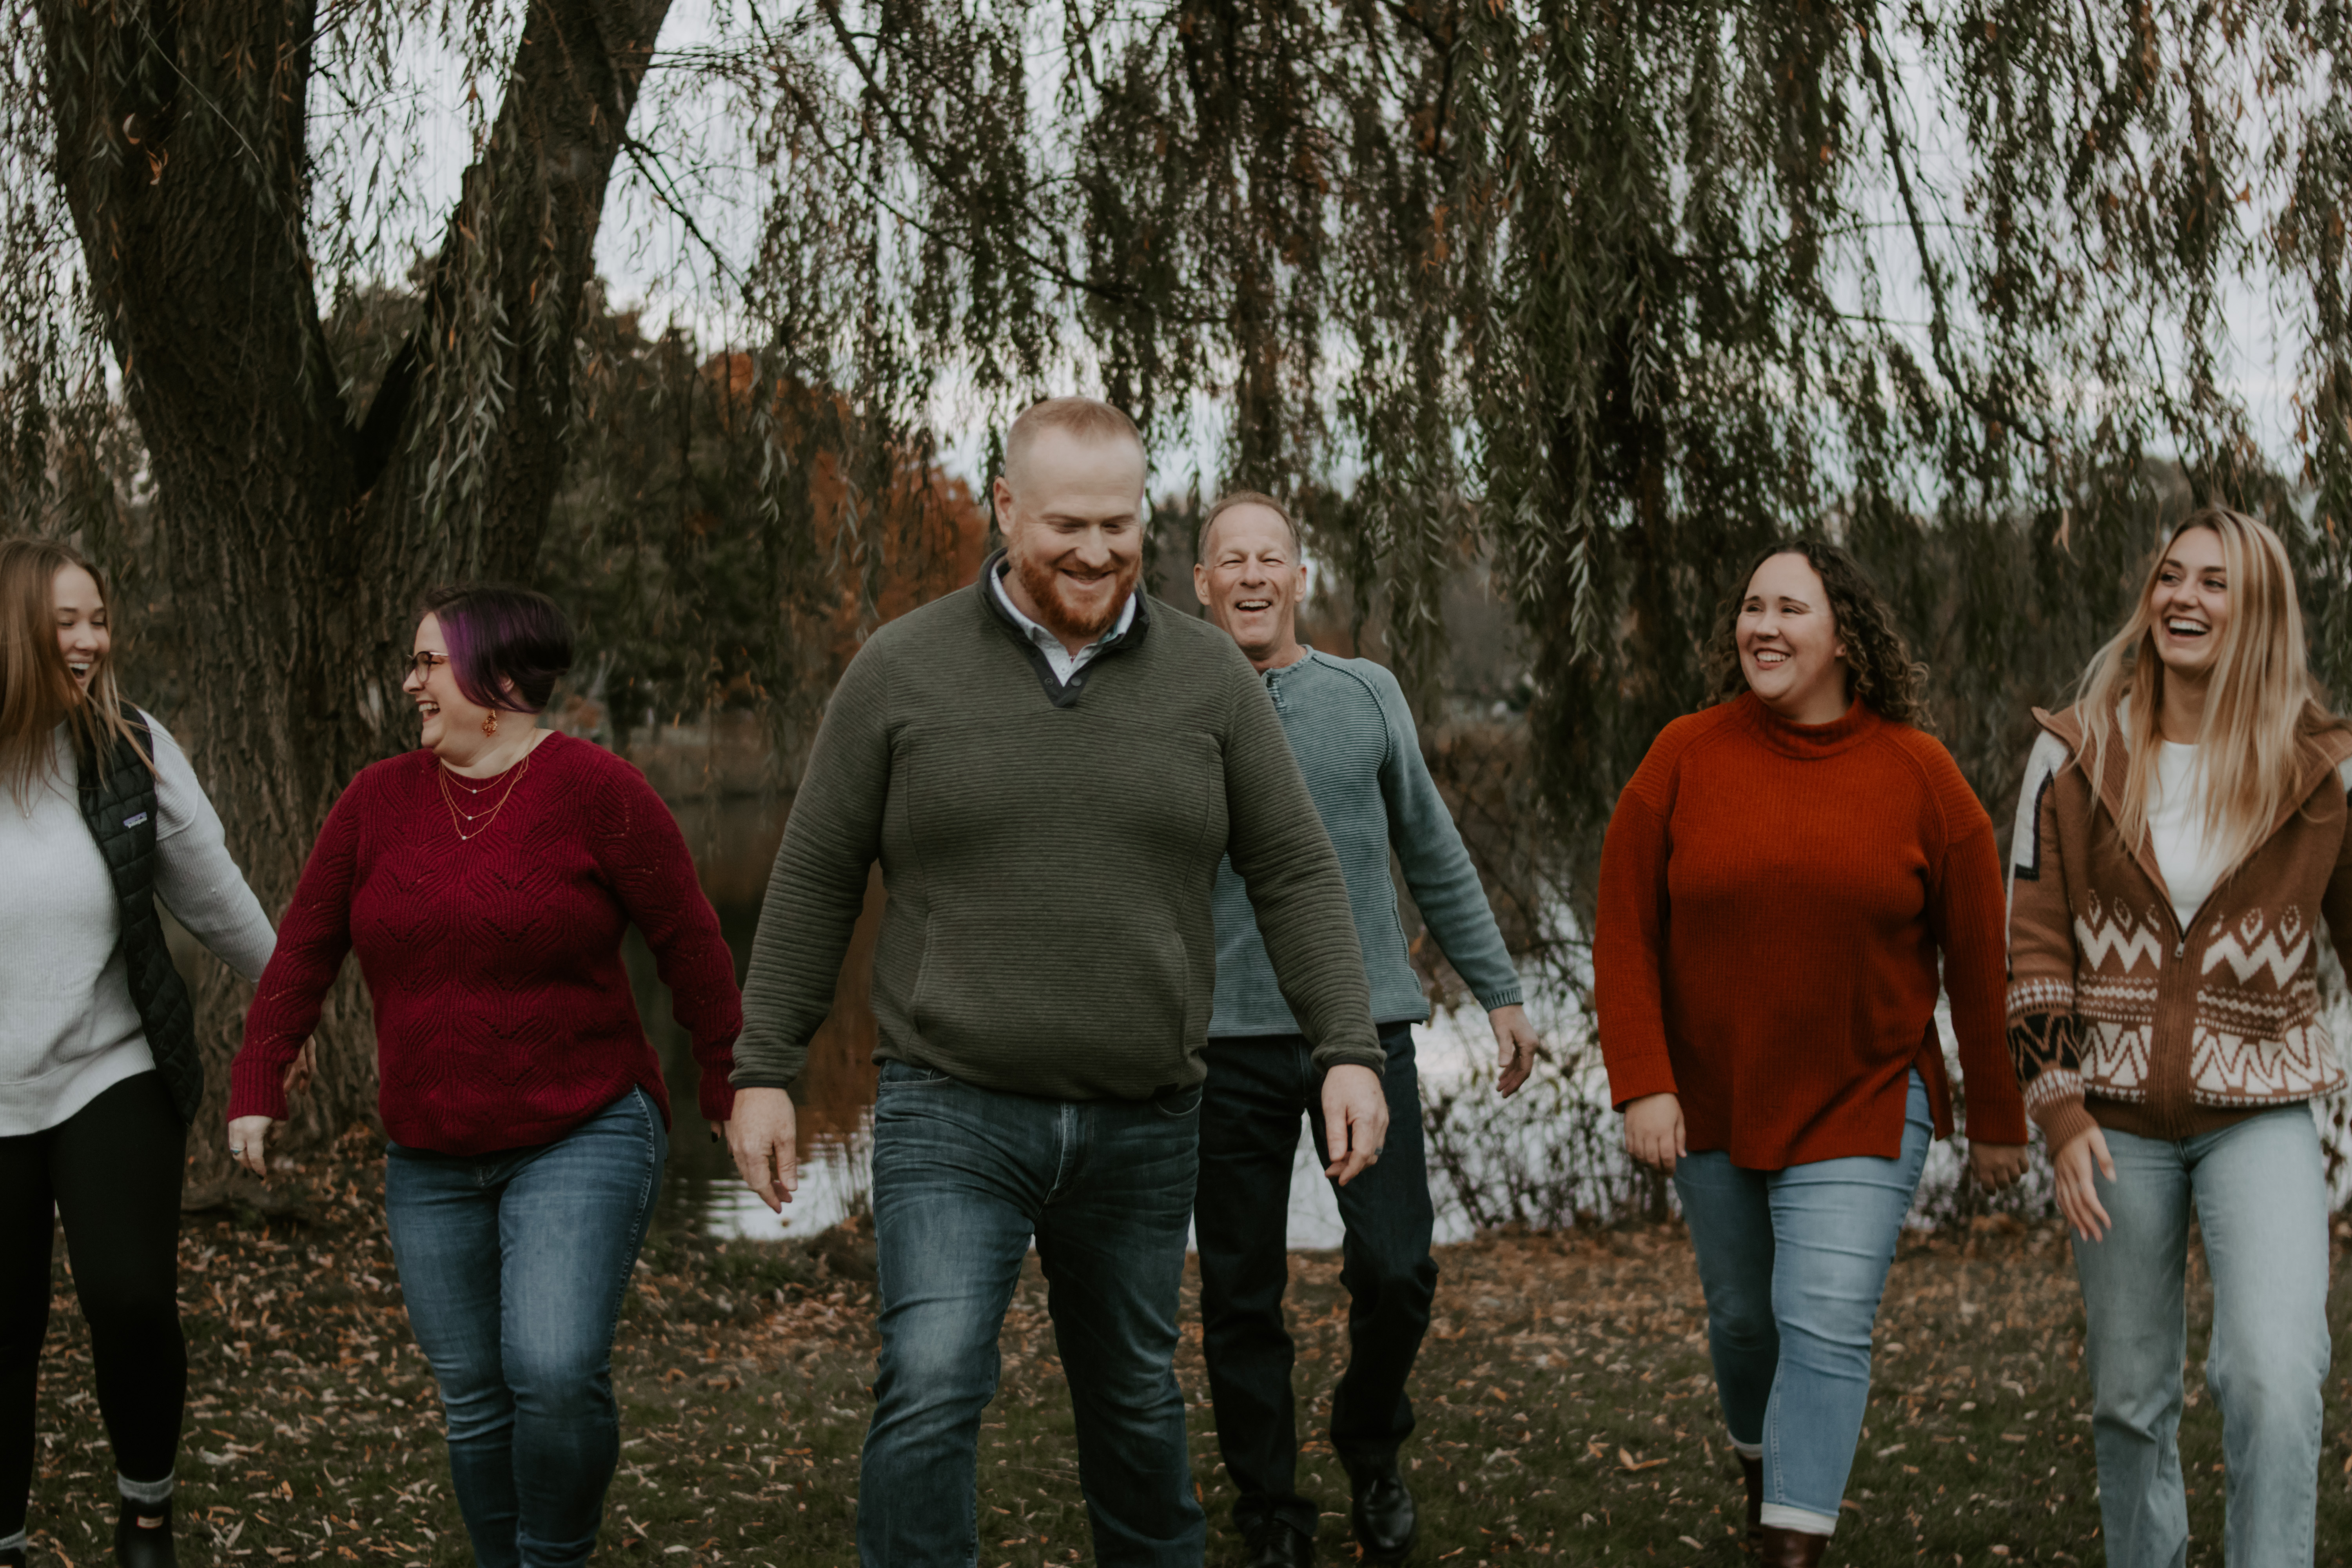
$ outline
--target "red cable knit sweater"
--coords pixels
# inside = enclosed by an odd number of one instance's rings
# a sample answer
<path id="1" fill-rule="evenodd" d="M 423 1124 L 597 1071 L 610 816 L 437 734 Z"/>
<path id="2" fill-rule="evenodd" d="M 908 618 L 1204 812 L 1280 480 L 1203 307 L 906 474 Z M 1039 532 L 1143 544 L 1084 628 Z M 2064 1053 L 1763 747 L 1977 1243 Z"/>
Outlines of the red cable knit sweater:
<path id="1" fill-rule="evenodd" d="M 1681 1096 L 1690 1151 L 1727 1150 L 1735 1164 L 1761 1171 L 1853 1155 L 1898 1154 L 1908 1071 L 1916 1066 L 1928 1085 L 1939 1136 L 1951 1132 L 1950 1092 L 1934 1023 L 1939 946 L 1968 1091 L 1970 1136 L 1996 1143 L 2024 1143 L 2028 1130 L 2004 1041 L 2003 891 L 1991 823 L 1948 753 L 1935 740 L 1855 703 L 1840 721 L 1814 727 L 1785 722 L 1751 694 L 1670 723 L 1621 795 L 1604 840 L 1594 952 L 1599 1030 L 1615 1102 L 1670 1090 Z"/>
<path id="2" fill-rule="evenodd" d="M 730 1115 L 731 1050 L 741 1019 L 732 960 L 671 813 L 636 769 L 593 744 L 554 733 L 539 745 L 494 822 L 466 842 L 457 837 L 431 752 L 414 752 L 367 767 L 339 798 L 310 854 L 251 1009 L 233 1070 L 229 1115 L 286 1116 L 281 1073 L 313 1029 L 346 952 L 356 949 L 373 1006 L 384 1130 L 400 1145 L 465 1155 L 553 1142 L 635 1085 L 670 1111 L 658 1062 L 640 1024 L 620 947 L 631 921 L 644 931 L 700 1067 L 700 1113 L 714 1121 Z"/>

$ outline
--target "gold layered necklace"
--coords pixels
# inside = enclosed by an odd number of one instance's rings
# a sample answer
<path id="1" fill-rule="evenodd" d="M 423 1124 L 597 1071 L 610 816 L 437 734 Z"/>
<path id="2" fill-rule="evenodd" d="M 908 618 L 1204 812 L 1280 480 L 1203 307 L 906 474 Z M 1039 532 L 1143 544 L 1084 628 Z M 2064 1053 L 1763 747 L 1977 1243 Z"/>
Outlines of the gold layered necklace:
<path id="1" fill-rule="evenodd" d="M 457 837 L 462 843 L 488 830 L 519 785 L 536 750 L 535 744 L 505 774 L 477 786 L 456 776 L 445 762 L 436 769 L 443 795 Z M 470 811 L 460 805 L 457 793 L 461 791 L 468 797 L 467 805 L 478 805 L 482 796 L 498 788 L 503 780 L 504 786 L 495 802 L 483 810 Z"/>

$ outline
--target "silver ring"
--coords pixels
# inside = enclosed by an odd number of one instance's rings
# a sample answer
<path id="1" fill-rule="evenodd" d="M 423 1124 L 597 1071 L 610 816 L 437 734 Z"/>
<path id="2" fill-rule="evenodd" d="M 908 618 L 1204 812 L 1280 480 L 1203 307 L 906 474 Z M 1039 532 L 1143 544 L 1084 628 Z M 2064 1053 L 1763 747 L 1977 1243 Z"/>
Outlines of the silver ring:
<path id="1" fill-rule="evenodd" d="M 231 1146 L 230 1151 L 233 1156 L 241 1156 L 245 1152 L 244 1146 Z"/>

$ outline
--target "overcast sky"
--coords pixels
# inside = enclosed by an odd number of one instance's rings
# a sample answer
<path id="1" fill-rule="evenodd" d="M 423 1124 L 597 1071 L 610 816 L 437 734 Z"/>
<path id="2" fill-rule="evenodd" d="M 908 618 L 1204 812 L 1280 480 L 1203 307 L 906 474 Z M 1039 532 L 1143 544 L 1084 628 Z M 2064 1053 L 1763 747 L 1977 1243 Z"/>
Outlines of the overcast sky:
<path id="1" fill-rule="evenodd" d="M 394 139 L 410 148 L 391 180 L 389 238 L 411 252 L 436 243 L 471 147 L 469 120 L 495 111 L 496 74 L 478 81 L 479 103 L 467 105 L 466 78 L 456 54 L 413 49 L 415 93 L 343 122 L 324 95 L 316 108 L 337 134 L 320 151 L 325 163 L 384 162 Z M 678 221 L 656 203 L 625 160 L 617 165 L 595 262 L 617 306 L 643 308 L 654 322 L 675 318 L 714 349 L 737 332 L 713 291 L 693 279 L 700 266 Z M 671 154 L 698 149 L 711 154 L 695 221 L 736 266 L 751 252 L 761 195 L 757 173 L 728 167 L 741 147 L 724 102 L 677 97 L 663 74 L 651 83 L 631 127 L 638 137 Z M 2285 318 L 2261 290 L 2242 286 L 2231 294 L 2227 313 L 2231 391 L 2246 404 L 2273 460 L 2292 471 L 2300 461 L 2291 444 L 2298 322 Z M 989 419 L 1003 414 L 983 406 L 959 378 L 943 376 L 929 410 L 950 468 L 978 484 Z M 1192 409 L 1190 439 L 1166 443 L 1156 456 L 1156 490 L 1213 484 L 1223 410 L 1205 398 Z M 1926 360 L 1925 304 L 1906 236 L 1889 227 L 1879 266 L 1891 283 L 1880 308 L 1907 321 L 1919 358 Z M 730 0 L 687 0 L 674 8 L 660 41 L 665 59 L 674 62 L 719 36 Z M 1930 117 L 1910 127 L 1929 186 L 1949 186 L 1964 150 L 1950 127 Z M 1901 75 L 1915 111 L 1933 100 L 1917 64 L 1906 61 Z M 1071 390 L 1090 390 L 1082 344 L 1072 344 Z M 505 58 L 520 6 L 510 3 L 493 60 Z M 2257 222 L 2267 199 L 2260 194 L 2242 212 Z M 779 0 L 766 8 L 772 18 L 788 14 L 794 0 Z M 412 114 L 415 122 L 390 133 L 383 127 Z"/>

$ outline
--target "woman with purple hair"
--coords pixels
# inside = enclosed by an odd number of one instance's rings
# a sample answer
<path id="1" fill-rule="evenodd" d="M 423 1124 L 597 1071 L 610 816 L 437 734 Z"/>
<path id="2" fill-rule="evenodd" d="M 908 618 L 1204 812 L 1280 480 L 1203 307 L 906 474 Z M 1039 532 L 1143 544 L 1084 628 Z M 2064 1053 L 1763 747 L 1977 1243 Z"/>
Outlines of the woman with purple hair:
<path id="1" fill-rule="evenodd" d="M 279 1075 L 311 1033 L 346 953 L 356 951 L 373 1003 L 385 1131 L 387 1224 L 413 1328 L 442 1388 L 455 1490 L 479 1563 L 495 1568 L 580 1563 L 593 1550 L 620 1447 L 609 1360 L 618 1313 L 656 1199 L 667 1147 L 668 1104 L 657 1059 L 640 1025 L 620 948 L 631 921 L 645 933 L 700 1065 L 699 1110 L 721 1133 L 731 1107 L 731 1049 L 741 1018 L 732 961 L 674 818 L 637 770 L 595 745 L 535 726 L 572 655 L 571 628 L 552 601 L 520 589 L 439 589 L 426 599 L 403 684 L 421 716 L 423 748 L 369 766 L 344 790 L 314 846 L 249 1015 L 231 1079 L 230 1153 L 263 1174 L 268 1134 L 287 1111 Z"/>

